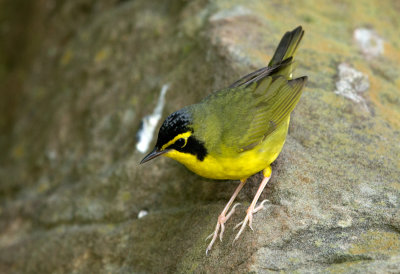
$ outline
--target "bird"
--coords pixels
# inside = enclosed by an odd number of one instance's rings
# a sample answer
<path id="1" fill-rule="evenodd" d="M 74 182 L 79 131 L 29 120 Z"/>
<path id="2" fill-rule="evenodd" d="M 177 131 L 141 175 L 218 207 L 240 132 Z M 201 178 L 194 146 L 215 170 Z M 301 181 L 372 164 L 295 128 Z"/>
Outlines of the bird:
<path id="1" fill-rule="evenodd" d="M 282 149 L 286 139 L 291 113 L 299 101 L 308 77 L 304 76 L 293 79 L 293 73 L 295 66 L 294 56 L 304 35 L 303 27 L 299 26 L 294 29 L 285 33 L 281 39 L 273 56 L 267 66 L 248 74 L 236 81 L 228 87 L 211 93 L 198 103 L 187 106 L 169 115 L 161 125 L 154 149 L 141 160 L 142 164 L 162 155 L 173 159 L 181 163 L 193 172 L 203 177 L 219 180 L 240 180 L 238 186 L 218 218 L 214 232 L 207 239 L 212 239 L 206 249 L 206 255 L 210 252 L 218 236 L 222 240 L 225 229 L 225 224 L 232 215 L 239 204 L 232 205 L 238 194 L 250 176 L 262 171 L 263 178 L 253 200 L 247 210 L 245 218 L 235 228 L 240 228 L 233 241 L 237 241 L 247 225 L 252 229 L 253 214 L 264 208 L 264 204 L 267 200 L 257 203 L 262 192 L 271 177 L 272 172 L 271 163 L 275 161 Z"/>

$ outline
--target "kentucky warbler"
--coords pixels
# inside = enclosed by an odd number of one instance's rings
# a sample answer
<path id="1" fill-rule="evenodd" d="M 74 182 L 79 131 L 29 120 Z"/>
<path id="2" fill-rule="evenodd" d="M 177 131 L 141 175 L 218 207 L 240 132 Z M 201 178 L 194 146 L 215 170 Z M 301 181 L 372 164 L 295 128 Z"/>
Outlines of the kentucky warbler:
<path id="1" fill-rule="evenodd" d="M 247 224 L 252 228 L 252 218 L 254 213 L 263 208 L 263 202 L 256 207 L 257 202 L 272 173 L 270 165 L 278 156 L 282 149 L 286 138 L 291 113 L 298 102 L 307 79 L 306 76 L 291 80 L 294 67 L 294 56 L 304 33 L 301 26 L 291 31 L 286 33 L 281 40 L 268 66 L 255 71 L 240 79 L 227 88 L 214 92 L 196 104 L 188 106 L 169 115 L 160 128 L 155 148 L 140 163 L 146 162 L 158 156 L 163 155 L 179 161 L 196 174 L 213 179 L 239 179 L 240 183 L 229 201 L 219 216 L 215 230 L 211 235 L 212 239 L 205 252 L 210 251 L 219 233 L 221 241 L 224 233 L 224 224 L 234 212 L 236 205 L 229 211 L 234 200 L 244 185 L 247 178 L 262 170 L 264 177 L 251 204 L 247 210 L 246 218 L 240 223 L 241 227 L 234 240 L 237 240 Z"/>

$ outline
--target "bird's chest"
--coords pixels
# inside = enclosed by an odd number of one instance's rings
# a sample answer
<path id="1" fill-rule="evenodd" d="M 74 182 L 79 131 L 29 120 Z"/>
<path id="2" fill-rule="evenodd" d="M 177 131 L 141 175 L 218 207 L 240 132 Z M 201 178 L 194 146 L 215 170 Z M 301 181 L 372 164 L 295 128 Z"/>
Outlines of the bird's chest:
<path id="1" fill-rule="evenodd" d="M 266 147 L 262 144 L 249 151 L 242 152 L 231 156 L 226 156 L 218 154 L 209 154 L 201 161 L 193 155 L 189 154 L 178 153 L 173 151 L 167 153 L 166 156 L 174 159 L 185 165 L 188 169 L 201 176 L 213 179 L 232 179 L 234 180 L 247 178 L 256 173 L 266 168 L 278 156 L 282 146 Z"/>
<path id="2" fill-rule="evenodd" d="M 174 159 L 185 165 L 188 169 L 201 176 L 213 179 L 234 179 L 234 180 L 247 178 L 269 166 L 278 156 L 281 151 L 285 141 L 289 122 L 289 117 L 286 122 L 259 144 L 250 150 L 239 152 L 239 148 L 227 148 L 223 142 L 217 142 L 221 147 L 211 147 L 207 144 L 208 153 L 204 159 L 200 160 L 193 154 L 171 151 L 165 154 L 166 156 Z M 218 136 L 212 136 L 204 139 L 216 138 Z M 212 131 L 208 130 L 208 134 L 212 134 Z"/>

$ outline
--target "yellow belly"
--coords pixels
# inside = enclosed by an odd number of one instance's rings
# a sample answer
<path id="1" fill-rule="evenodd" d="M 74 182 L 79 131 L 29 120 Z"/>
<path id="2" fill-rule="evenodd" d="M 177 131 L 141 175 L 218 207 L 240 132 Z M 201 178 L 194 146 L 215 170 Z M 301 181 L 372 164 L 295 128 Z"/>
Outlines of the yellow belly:
<path id="1" fill-rule="evenodd" d="M 226 157 L 215 155 L 211 152 L 205 157 L 203 161 L 199 161 L 193 154 L 182 153 L 172 150 L 165 154 L 164 155 L 176 160 L 185 165 L 188 169 L 201 176 L 213 179 L 245 179 L 269 166 L 278 156 L 281 151 L 285 141 L 287 133 L 290 118 L 288 118 L 285 124 L 284 123 L 264 140 L 264 141 L 252 149 L 244 152 L 239 152 L 233 156 Z"/>

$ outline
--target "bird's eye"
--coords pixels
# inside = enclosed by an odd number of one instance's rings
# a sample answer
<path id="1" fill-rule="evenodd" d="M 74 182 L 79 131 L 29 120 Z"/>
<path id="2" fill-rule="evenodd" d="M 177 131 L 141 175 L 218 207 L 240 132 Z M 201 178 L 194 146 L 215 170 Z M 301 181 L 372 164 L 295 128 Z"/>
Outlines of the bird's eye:
<path id="1" fill-rule="evenodd" d="M 186 145 L 186 142 L 184 138 L 182 138 L 178 139 L 175 143 L 176 145 L 182 148 Z"/>

